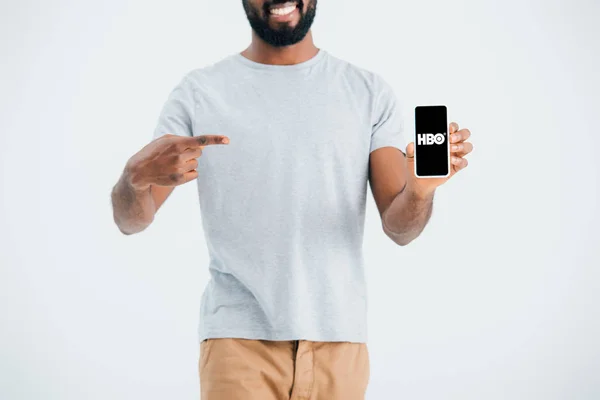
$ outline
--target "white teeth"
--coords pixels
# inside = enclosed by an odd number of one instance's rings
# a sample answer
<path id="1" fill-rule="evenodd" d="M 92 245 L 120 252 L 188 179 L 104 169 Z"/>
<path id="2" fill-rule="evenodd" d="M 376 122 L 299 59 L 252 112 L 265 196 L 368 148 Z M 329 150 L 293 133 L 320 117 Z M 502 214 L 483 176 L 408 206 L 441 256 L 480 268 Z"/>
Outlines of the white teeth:
<path id="1" fill-rule="evenodd" d="M 270 11 L 271 14 L 280 15 L 285 15 L 289 14 L 295 10 L 296 9 L 296 5 L 294 4 L 280 8 L 272 8 Z"/>

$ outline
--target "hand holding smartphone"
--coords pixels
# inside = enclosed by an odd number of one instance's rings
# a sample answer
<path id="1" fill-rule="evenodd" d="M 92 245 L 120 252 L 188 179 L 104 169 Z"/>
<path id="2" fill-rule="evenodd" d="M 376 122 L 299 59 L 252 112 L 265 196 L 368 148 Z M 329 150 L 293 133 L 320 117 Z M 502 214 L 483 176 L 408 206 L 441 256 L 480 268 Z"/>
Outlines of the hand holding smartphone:
<path id="1" fill-rule="evenodd" d="M 420 178 L 443 178 L 450 176 L 450 149 L 447 116 L 447 108 L 443 105 L 432 105 L 430 106 L 416 106 L 415 111 L 415 175 Z"/>

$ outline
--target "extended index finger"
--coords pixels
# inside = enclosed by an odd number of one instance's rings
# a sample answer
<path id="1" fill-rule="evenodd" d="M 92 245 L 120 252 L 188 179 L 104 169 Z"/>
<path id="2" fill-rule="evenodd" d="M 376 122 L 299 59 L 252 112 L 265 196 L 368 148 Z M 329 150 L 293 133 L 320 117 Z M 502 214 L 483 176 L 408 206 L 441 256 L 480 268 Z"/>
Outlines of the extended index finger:
<path id="1" fill-rule="evenodd" d="M 191 138 L 190 145 L 195 145 L 195 147 L 203 147 L 208 145 L 223 144 L 229 144 L 229 138 L 223 135 L 200 135 L 198 136 L 194 136 Z"/>

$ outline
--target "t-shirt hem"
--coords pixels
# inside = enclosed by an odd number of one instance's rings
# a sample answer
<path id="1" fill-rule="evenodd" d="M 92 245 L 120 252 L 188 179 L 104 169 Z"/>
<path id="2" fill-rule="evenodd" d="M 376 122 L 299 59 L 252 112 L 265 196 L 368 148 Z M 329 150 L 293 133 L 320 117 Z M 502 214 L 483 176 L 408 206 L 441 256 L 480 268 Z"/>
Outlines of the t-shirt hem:
<path id="1" fill-rule="evenodd" d="M 398 149 L 403 153 L 405 154 L 406 149 L 406 145 L 402 142 L 386 142 L 382 141 L 380 142 L 373 142 L 371 146 L 370 145 L 369 153 L 371 153 L 376 150 L 380 148 L 387 147 L 393 147 Z"/>
<path id="2" fill-rule="evenodd" d="M 320 333 L 292 333 L 288 331 L 280 331 L 272 330 L 268 331 L 262 330 L 254 330 L 222 329 L 206 329 L 198 334 L 199 343 L 207 339 L 222 338 L 233 338 L 255 340 L 288 341 L 293 340 L 301 340 L 321 342 L 342 342 L 367 343 L 367 335 L 363 332 L 358 332 L 350 335 L 346 334 L 332 333 L 328 334 Z"/>

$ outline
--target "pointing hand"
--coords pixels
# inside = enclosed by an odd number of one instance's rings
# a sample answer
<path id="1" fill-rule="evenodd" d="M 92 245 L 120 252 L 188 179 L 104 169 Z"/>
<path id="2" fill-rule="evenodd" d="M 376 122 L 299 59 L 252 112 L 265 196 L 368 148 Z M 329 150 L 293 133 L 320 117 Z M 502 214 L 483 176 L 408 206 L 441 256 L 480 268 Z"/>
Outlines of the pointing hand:
<path id="1" fill-rule="evenodd" d="M 204 135 L 189 137 L 168 134 L 154 140 L 144 147 L 129 160 L 126 167 L 130 183 L 136 190 L 146 190 L 150 185 L 167 186 L 178 186 L 193 180 L 197 178 L 198 159 L 201 155 L 204 147 L 212 145 L 229 143 L 229 138 L 221 135 Z"/>

